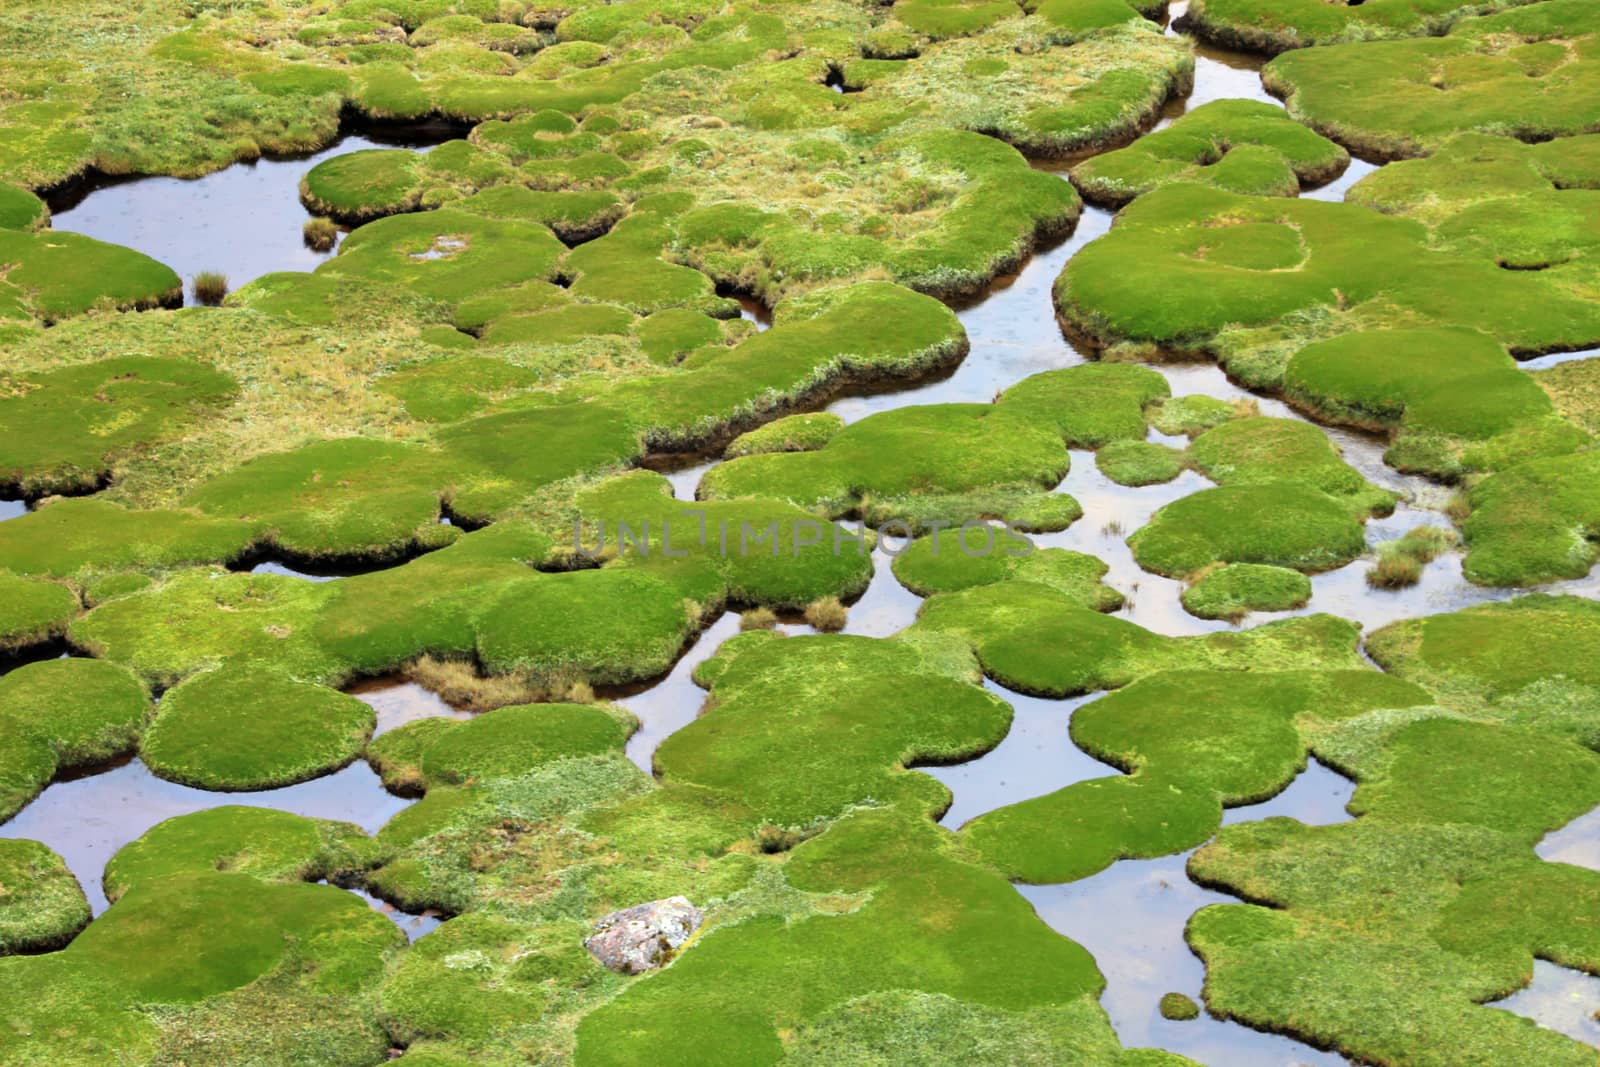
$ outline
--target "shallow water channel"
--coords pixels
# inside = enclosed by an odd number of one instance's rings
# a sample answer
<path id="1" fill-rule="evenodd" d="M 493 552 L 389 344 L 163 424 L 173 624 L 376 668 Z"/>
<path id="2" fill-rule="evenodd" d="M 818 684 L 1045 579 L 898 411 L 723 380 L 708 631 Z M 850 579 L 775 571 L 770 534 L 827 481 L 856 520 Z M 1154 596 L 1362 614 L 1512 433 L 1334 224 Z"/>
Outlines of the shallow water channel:
<path id="1" fill-rule="evenodd" d="M 1169 990 L 1199 998 L 1204 969 L 1182 939 L 1185 921 L 1199 907 L 1233 900 L 1189 882 L 1181 856 L 1119 863 L 1076 884 L 1017 887 L 1046 922 L 1091 951 L 1109 982 L 1102 1000 L 1125 1045 L 1164 1047 L 1214 1067 L 1322 1067 L 1346 1062 L 1339 1056 L 1208 1016 L 1187 1023 L 1163 1020 L 1155 1004 Z M 196 180 L 158 178 L 101 182 L 56 197 L 54 226 L 140 249 L 189 277 L 200 270 L 221 270 L 234 288 L 273 270 L 311 270 L 326 257 L 302 245 L 298 180 L 317 160 L 389 142 L 353 133 L 310 157 L 238 165 Z M 166 818 L 225 804 L 255 804 L 377 829 L 411 802 L 388 793 L 364 761 L 312 782 L 262 793 L 209 793 L 162 781 L 136 759 L 53 785 L 0 831 L 0 836 L 40 839 L 61 854 L 83 883 L 97 914 L 105 907 L 100 871 L 114 852 Z M 1020 267 L 956 309 L 972 343 L 969 356 L 947 376 L 899 391 L 839 398 L 827 407 L 849 422 L 908 405 L 956 402 L 985 403 L 1028 375 L 1082 363 L 1087 357 L 1063 338 L 1053 316 L 1050 288 L 1070 256 L 1112 227 L 1113 213 L 1089 206 L 1071 236 L 1038 249 Z M 1165 485 L 1132 489 L 1101 476 L 1092 453 L 1074 451 L 1070 473 L 1058 488 L 1079 500 L 1085 516 L 1066 531 L 1037 537 L 1038 544 L 1091 553 L 1109 564 L 1106 580 L 1128 598 L 1121 615 L 1151 630 L 1177 637 L 1229 628 L 1186 614 L 1178 600 L 1183 584 L 1139 570 L 1124 540 L 1161 506 L 1210 484 L 1192 471 Z M 954 793 L 943 823 L 953 829 L 984 812 L 1117 771 L 1075 748 L 1067 733 L 1071 715 L 1091 697 L 1056 702 L 1009 692 L 988 684 L 1016 713 L 1010 733 L 992 752 L 964 764 L 926 769 Z M 1415 588 L 1391 592 L 1365 586 L 1366 560 L 1314 577 L 1312 602 L 1298 613 L 1327 611 L 1374 628 L 1399 619 L 1513 597 L 1520 591 L 1481 589 L 1463 580 L 1459 551 L 1438 557 Z M 704 698 L 691 673 L 739 628 L 731 611 L 714 620 L 664 678 L 604 695 L 629 708 L 642 723 L 626 755 L 647 772 L 659 743 L 697 716 Z M 1383 442 L 1358 433 L 1326 430 L 1363 475 L 1405 497 L 1393 516 L 1369 523 L 1369 543 L 1377 544 L 1420 524 L 1451 525 L 1438 510 L 1447 496 L 1437 485 L 1397 474 L 1382 464 Z M 1600 1024 L 1575 1017 L 1600 1003 L 1600 981 L 1540 962 L 1532 987 L 1498 1004 L 1591 1043 L 1600 1042 Z M 1318 824 L 1341 821 L 1354 784 L 1314 762 L 1272 801 L 1225 812 L 1225 824 L 1282 814 Z M 1200 48 L 1194 94 L 1166 108 L 1163 126 L 1200 103 L 1233 95 L 1271 101 L 1259 83 L 1260 59 Z M 898 584 L 881 555 L 872 584 L 851 609 L 847 632 L 883 638 L 912 624 L 921 601 Z M 351 690 L 378 710 L 379 732 L 428 715 L 464 715 L 413 683 L 383 678 Z M 1285 403 L 1237 387 L 1213 364 L 1160 365 L 1175 394 L 1256 400 L 1264 415 L 1299 418 Z M 1577 820 L 1541 845 L 1541 854 L 1555 860 L 1600 866 L 1600 816 Z M 1355 160 L 1343 177 L 1305 195 L 1334 200 L 1375 167 Z M 687 500 L 712 460 L 668 473 L 676 495 Z M 367 896 L 414 938 L 438 924 L 438 916 L 407 916 Z M 397 143 L 418 148 L 459 133 L 442 129 L 403 133 Z M 254 568 L 314 580 L 336 580 L 341 572 L 306 573 L 269 560 Z M 1600 596 L 1600 576 L 1544 589 Z M 763 328 L 771 321 L 766 309 L 745 301 L 743 315 Z M 21 501 L 0 501 L 0 521 L 24 513 Z M 785 632 L 810 631 L 796 620 L 782 621 Z M 1538 360 L 1540 367 L 1593 353 Z"/>

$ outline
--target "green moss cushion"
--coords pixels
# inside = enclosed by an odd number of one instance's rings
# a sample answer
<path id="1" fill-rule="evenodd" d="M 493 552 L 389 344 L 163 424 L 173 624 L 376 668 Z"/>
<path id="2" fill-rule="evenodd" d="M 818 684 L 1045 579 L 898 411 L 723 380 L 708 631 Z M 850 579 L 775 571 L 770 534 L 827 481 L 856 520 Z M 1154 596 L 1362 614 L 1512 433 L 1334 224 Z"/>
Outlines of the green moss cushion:
<path id="1" fill-rule="evenodd" d="M 270 670 L 226 668 L 196 676 L 166 693 L 140 747 L 142 759 L 160 776 L 202 788 L 238 791 L 275 788 L 324 774 L 354 760 L 374 728 L 376 715 L 368 704 L 319 686 L 297 682 Z"/>
<path id="2" fill-rule="evenodd" d="M 0 839 L 0 956 L 51 950 L 65 944 L 90 922 L 90 908 L 81 886 L 59 856 L 38 842 L 19 839 Z"/>

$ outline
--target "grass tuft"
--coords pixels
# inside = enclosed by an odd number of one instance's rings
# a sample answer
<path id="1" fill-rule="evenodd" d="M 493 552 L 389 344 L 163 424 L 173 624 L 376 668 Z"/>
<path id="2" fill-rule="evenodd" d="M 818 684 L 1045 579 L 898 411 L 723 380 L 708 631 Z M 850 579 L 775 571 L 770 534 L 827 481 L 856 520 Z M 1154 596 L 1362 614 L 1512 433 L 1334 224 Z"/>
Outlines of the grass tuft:
<path id="1" fill-rule="evenodd" d="M 208 306 L 217 306 L 221 304 L 229 289 L 227 276 L 218 271 L 201 271 L 194 276 L 192 284 L 193 297 L 198 303 Z"/>
<path id="2" fill-rule="evenodd" d="M 302 233 L 305 245 L 315 251 L 324 252 L 332 250 L 336 244 L 339 231 L 338 226 L 328 217 L 315 217 L 304 222 Z"/>

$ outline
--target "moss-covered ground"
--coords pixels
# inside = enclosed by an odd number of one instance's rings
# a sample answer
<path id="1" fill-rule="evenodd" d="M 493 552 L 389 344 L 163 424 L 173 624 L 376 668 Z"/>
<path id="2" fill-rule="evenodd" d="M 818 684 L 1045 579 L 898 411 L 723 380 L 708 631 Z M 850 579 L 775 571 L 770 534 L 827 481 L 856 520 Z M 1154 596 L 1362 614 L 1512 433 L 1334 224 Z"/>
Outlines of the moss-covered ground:
<path id="1" fill-rule="evenodd" d="M 1594 1064 L 1593 1049 L 1486 1005 L 1526 984 L 1535 958 L 1600 975 L 1600 875 L 1538 858 L 1540 839 L 1600 805 L 1600 614 L 1585 578 L 1600 556 L 1600 359 L 1526 371 L 1517 361 L 1600 346 L 1600 21 L 1590 0 L 1191 0 L 1183 24 L 1210 42 L 1273 54 L 1262 81 L 1287 104 L 1222 98 L 1182 112 L 1197 54 L 1152 0 L 753 0 L 11 1 L 0 22 L 0 824 L 47 791 L 126 760 L 183 808 L 73 812 L 73 817 L 146 821 L 103 856 L 73 838 L 0 839 L 0 1061 L 22 1065 L 123 1065 L 990 1064 L 1181 1067 L 1176 1052 L 1123 1047 L 1100 1000 L 1113 973 L 1045 924 L 1013 885 L 1082 880 L 1124 859 L 1192 854 L 1190 877 L 1238 899 L 1194 914 L 1186 938 L 1208 968 L 1200 1006 L 1177 991 L 1146 1007 L 1199 1033 L 1229 1018 L 1383 1067 Z M 334 153 L 296 173 L 315 269 L 252 277 L 192 308 L 168 265 L 54 226 L 76 196 L 118 176 L 189 176 L 419 122 L 442 144 Z M 650 976 L 611 972 L 583 944 L 602 915 L 681 894 L 706 922 Z M 1019 792 L 1003 765 L 1046 699 L 1063 700 L 1056 741 L 1099 769 Z M 1347 824 L 1250 819 L 1314 760 L 1355 782 Z M 474 712 L 396 722 L 360 697 L 399 671 Z M 407 799 L 383 826 L 297 814 L 353 780 Z M 1374 603 L 1440 611 L 1373 629 L 1325 612 L 1349 577 Z M 1003 795 L 980 808 L 920 767 L 994 759 Z M 1394 159 L 1329 202 L 1297 194 L 1341 175 L 1351 158 Z M 443 921 L 416 943 L 351 891 Z M 1168 367 L 1176 359 L 1215 360 L 1234 382 Z M 1560 580 L 1580 596 L 1495 593 Z M 1060 344 L 1037 272 L 1046 250 Z M 90 921 L 95 876 L 110 907 Z"/>

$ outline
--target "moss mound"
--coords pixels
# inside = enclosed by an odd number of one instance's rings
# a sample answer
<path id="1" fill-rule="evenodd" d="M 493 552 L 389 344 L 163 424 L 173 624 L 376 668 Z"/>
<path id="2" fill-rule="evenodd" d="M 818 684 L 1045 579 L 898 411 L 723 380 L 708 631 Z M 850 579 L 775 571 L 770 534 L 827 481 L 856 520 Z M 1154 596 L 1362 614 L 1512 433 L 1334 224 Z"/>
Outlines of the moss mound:
<path id="1" fill-rule="evenodd" d="M 201 788 L 236 791 L 270 789 L 315 777 L 345 765 L 357 756 L 375 726 L 375 714 L 370 705 L 319 686 L 298 682 L 272 671 L 226 667 L 191 678 L 167 693 L 140 744 L 140 756 L 158 776 Z"/>
<path id="2" fill-rule="evenodd" d="M 808 452 L 822 449 L 844 426 L 843 420 L 834 413 L 821 412 L 795 415 L 775 420 L 767 425 L 741 435 L 729 444 L 725 454 L 730 459 L 750 455 L 785 452 Z"/>
<path id="3" fill-rule="evenodd" d="M 1438 36 L 1463 17 L 1517 6 L 1530 0 L 1371 0 L 1366 4 L 1330 5 L 1310 0 L 1195 0 L 1185 14 L 1184 28 L 1204 39 L 1226 47 L 1273 53 L 1311 46 L 1322 46 L 1379 39 Z"/>
<path id="4" fill-rule="evenodd" d="M 0 651 L 8 651 L 30 646 L 64 634 L 66 625 L 79 609 L 78 599 L 67 586 L 50 582 L 21 578 L 0 572 Z"/>
<path id="5" fill-rule="evenodd" d="M 637 725 L 629 714 L 619 708 L 574 704 L 546 704 L 503 707 L 462 723 L 448 720 L 421 720 L 383 736 L 369 747 L 368 758 L 379 768 L 386 781 L 401 781 L 414 788 L 461 784 L 476 780 L 519 777 L 557 759 L 595 755 L 618 751 Z"/>
<path id="6" fill-rule="evenodd" d="M 1094 556 L 1062 549 L 1037 549 L 1018 535 L 1010 534 L 999 548 L 989 548 L 989 533 L 969 530 L 941 531 L 916 540 L 894 558 L 894 576 L 917 595 L 925 597 L 1013 579 L 1047 585 L 1080 605 L 1098 611 L 1114 611 L 1123 605 L 1122 595 L 1102 582 L 1109 567 Z"/>
<path id="7" fill-rule="evenodd" d="M 1279 107 L 1251 100 L 1216 100 L 1189 111 L 1170 126 L 1142 138 L 1129 147 L 1091 158 L 1073 169 L 1072 180 L 1088 201 L 1117 207 L 1157 187 L 1176 181 L 1199 182 L 1237 193 L 1264 196 L 1295 196 L 1301 188 L 1330 181 L 1343 171 L 1350 160 L 1344 149 L 1288 117 Z"/>
<path id="8" fill-rule="evenodd" d="M 194 1057 L 204 1049 L 246 1054 L 239 1020 L 247 1012 L 252 1046 L 288 1061 L 327 1064 L 381 1058 L 386 1041 L 361 1000 L 374 994 L 386 957 L 404 935 L 355 897 L 331 886 L 273 885 L 242 874 L 208 871 L 153 880 L 135 887 L 61 953 L 0 961 L 0 985 L 13 1009 L 3 1024 L 8 1050 L 18 1063 L 89 1063 L 164 1053 Z M 305 1033 L 314 1024 L 315 1040 Z"/>
<path id="9" fill-rule="evenodd" d="M 1427 154 L 1456 132 L 1506 132 L 1530 142 L 1594 131 L 1600 115 L 1594 92 L 1600 72 L 1590 54 L 1600 23 L 1592 6 L 1571 0 L 1552 0 L 1482 17 L 1457 20 L 1446 36 L 1417 40 L 1353 44 L 1291 52 L 1272 61 L 1263 72 L 1264 84 L 1287 100 L 1291 115 L 1368 158 L 1394 159 Z"/>
<path id="10" fill-rule="evenodd" d="M 1323 731 L 1369 710 L 1427 705 L 1433 698 L 1418 686 L 1369 670 L 1254 672 L 1179 670 L 1151 674 L 1078 710 L 1069 724 L 1073 741 L 1090 754 L 1128 773 L 1123 777 L 1093 779 L 980 816 L 962 829 L 962 836 L 992 864 L 1015 878 L 1042 884 L 1082 878 L 1121 858 L 1150 857 L 1183 851 L 1212 837 L 1220 823 L 1223 807 L 1261 802 L 1285 788 L 1301 770 Z"/>
<path id="11" fill-rule="evenodd" d="M 0 839 L 0 956 L 54 950 L 65 944 L 89 923 L 91 915 L 87 899 L 76 878 L 56 854 L 40 843 L 21 839 Z"/>
<path id="12" fill-rule="evenodd" d="M 0 483 L 31 496 L 88 490 L 110 477 L 117 463 L 130 453 L 181 433 L 233 398 L 237 390 L 232 378 L 210 367 L 189 361 L 138 356 L 122 356 L 45 373 L 7 377 L 0 407 Z"/>
<path id="13" fill-rule="evenodd" d="M 114 903 L 137 885 L 180 874 L 219 871 L 242 873 L 270 882 L 284 883 L 345 880 L 366 865 L 371 851 L 366 835 L 355 825 L 308 818 L 274 809 L 226 805 L 164 820 L 116 853 L 105 868 L 105 895 Z"/>
<path id="14" fill-rule="evenodd" d="M 1311 488 L 1287 483 L 1208 488 L 1159 508 L 1147 524 L 1127 539 L 1141 568 L 1171 577 L 1189 576 L 1216 562 L 1258 564 L 1309 572 L 1332 569 L 1348 563 L 1366 551 L 1362 525 L 1337 501 Z"/>
<path id="15" fill-rule="evenodd" d="M 1300 607 L 1309 601 L 1312 592 L 1310 580 L 1300 572 L 1280 567 L 1243 563 L 1225 565 L 1205 574 L 1194 584 L 1183 591 L 1181 598 L 1185 610 L 1201 618 L 1237 621 L 1252 611 L 1285 611 Z"/>
<path id="16" fill-rule="evenodd" d="M 92 766 L 131 751 L 149 713 L 149 695 L 130 671 L 114 664 L 84 659 L 55 659 L 27 664 L 0 677 L 0 739 L 0 820 L 7 819 L 34 797 L 61 770 Z"/>
<path id="17" fill-rule="evenodd" d="M 1110 443 L 1096 453 L 1096 467 L 1112 481 L 1125 486 L 1138 487 L 1169 482 L 1176 478 L 1186 468 L 1182 454 L 1164 445 L 1149 442 L 1124 440 Z"/>
<path id="18" fill-rule="evenodd" d="M 48 324 L 101 307 L 131 310 L 180 305 L 182 301 L 182 281 L 172 269 L 136 251 L 69 232 L 37 232 L 0 228 L 0 260 L 11 265 L 0 285 L 0 319 L 36 320 Z"/>
<path id="19" fill-rule="evenodd" d="M 873 797 L 881 801 L 904 799 L 914 806 L 935 812 L 948 804 L 948 793 L 938 782 L 903 768 L 916 761 L 950 762 L 976 755 L 998 743 L 1009 725 L 1010 711 L 1003 701 L 971 684 L 972 660 L 956 651 L 892 640 L 821 636 L 770 640 L 740 650 L 721 666 L 711 689 L 712 706 L 698 720 L 669 737 L 656 752 L 655 764 L 665 779 L 713 788 L 737 798 L 761 820 L 785 827 L 805 827 Z M 777 777 L 761 769 L 781 765 L 798 771 Z"/>

